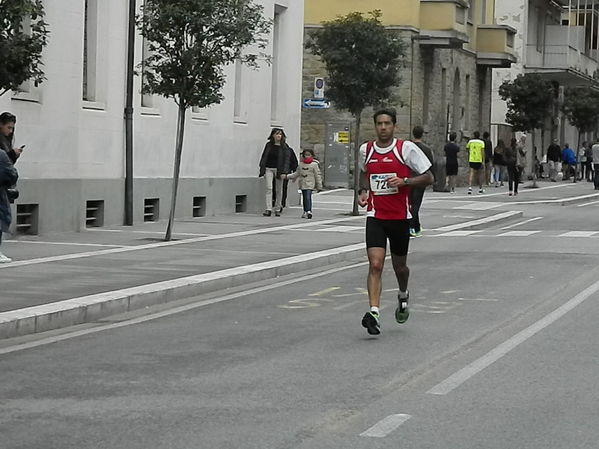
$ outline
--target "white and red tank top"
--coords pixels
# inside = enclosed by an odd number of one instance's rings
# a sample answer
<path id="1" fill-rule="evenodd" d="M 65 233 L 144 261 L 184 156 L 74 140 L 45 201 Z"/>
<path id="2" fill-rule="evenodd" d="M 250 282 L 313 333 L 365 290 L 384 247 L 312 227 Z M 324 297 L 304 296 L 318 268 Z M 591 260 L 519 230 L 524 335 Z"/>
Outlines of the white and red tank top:
<path id="1" fill-rule="evenodd" d="M 364 171 L 368 177 L 370 188 L 366 216 L 384 220 L 403 220 L 412 218 L 410 211 L 410 187 L 406 186 L 398 187 L 390 187 L 387 183 L 388 179 L 395 176 L 402 178 L 410 177 L 412 170 L 406 165 L 402 156 L 403 141 L 397 140 L 394 149 L 384 154 L 377 152 L 373 141 L 367 143 Z"/>

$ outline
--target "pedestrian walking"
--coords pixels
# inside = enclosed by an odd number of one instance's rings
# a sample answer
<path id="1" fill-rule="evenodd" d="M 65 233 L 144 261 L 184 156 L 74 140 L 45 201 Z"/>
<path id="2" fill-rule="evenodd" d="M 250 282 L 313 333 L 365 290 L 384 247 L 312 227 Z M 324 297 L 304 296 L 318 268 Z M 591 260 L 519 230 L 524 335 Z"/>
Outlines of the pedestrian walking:
<path id="1" fill-rule="evenodd" d="M 485 185 L 489 186 L 493 181 L 491 178 L 491 173 L 493 166 L 492 162 L 493 160 L 493 145 L 491 141 L 489 132 L 483 132 L 483 141 L 485 145 L 484 148 L 484 169 Z"/>
<path id="2" fill-rule="evenodd" d="M 444 150 L 445 155 L 446 159 L 446 182 L 449 188 L 450 194 L 455 194 L 456 178 L 458 171 L 458 154 L 461 148 L 455 142 L 457 138 L 457 134 L 455 132 L 451 132 L 449 136 L 449 142 L 445 145 Z"/>
<path id="3" fill-rule="evenodd" d="M 468 141 L 466 148 L 468 152 L 469 164 L 470 169 L 468 194 L 472 194 L 472 186 L 474 181 L 479 185 L 479 194 L 484 193 L 483 187 L 484 167 L 484 155 L 485 145 L 484 141 L 480 139 L 480 133 L 476 130 L 473 134 L 474 138 Z"/>
<path id="4" fill-rule="evenodd" d="M 8 232 L 12 220 L 9 193 L 10 188 L 16 184 L 18 177 L 17 172 L 8 154 L 4 151 L 0 151 L 0 247 L 2 243 L 2 234 Z M 7 263 L 13 260 L 6 256 L 0 251 L 0 263 Z"/>
<path id="5" fill-rule="evenodd" d="M 419 213 L 422 203 L 426 188 L 427 187 L 412 186 L 410 196 L 410 211 L 412 216 L 410 230 L 410 237 L 422 237 L 422 230 Z M 427 145 L 422 142 L 422 138 L 424 134 L 424 130 L 422 126 L 414 126 L 412 133 L 413 137 L 412 142 L 416 144 L 422 151 L 425 154 L 432 166 L 434 165 L 434 158 L 432 150 Z"/>
<path id="6" fill-rule="evenodd" d="M 303 213 L 302 218 L 312 219 L 313 215 L 312 206 L 312 194 L 315 189 L 318 191 L 322 190 L 323 186 L 319 163 L 315 158 L 312 150 L 304 150 L 302 153 L 302 159 L 298 166 L 297 170 L 293 173 L 288 175 L 283 175 L 284 179 L 289 180 L 299 179 L 299 189 L 301 190 L 302 194 Z"/>
<path id="7" fill-rule="evenodd" d="M 508 195 L 510 196 L 518 194 L 518 187 L 520 180 L 521 172 L 520 168 L 518 164 L 518 146 L 516 138 L 512 138 L 510 146 L 505 149 L 504 154 L 504 159 L 506 163 L 508 174 Z"/>
<path id="8" fill-rule="evenodd" d="M 577 162 L 575 153 L 572 148 L 570 148 L 568 143 L 566 143 L 564 148 L 562 151 L 562 160 L 563 180 L 569 180 L 572 175 L 575 182 L 575 170 Z"/>
<path id="9" fill-rule="evenodd" d="M 595 141 L 592 147 L 593 174 L 594 186 L 594 190 L 599 190 L 599 135 Z"/>
<path id="10" fill-rule="evenodd" d="M 287 146 L 285 151 L 289 151 L 290 163 L 289 172 L 292 173 L 296 171 L 298 166 L 298 160 L 294 150 Z M 283 208 L 285 210 L 288 192 L 289 179 L 283 179 L 282 190 L 281 203 L 281 207 L 280 211 L 282 214 Z M 273 181 L 272 207 L 274 207 L 276 203 L 276 177 Z"/>
<path id="11" fill-rule="evenodd" d="M 561 149 L 556 138 L 547 149 L 547 160 L 549 172 L 549 177 L 552 182 L 556 182 L 558 173 L 561 169 L 560 165 L 562 160 L 561 155 Z"/>
<path id="12" fill-rule="evenodd" d="M 502 139 L 499 139 L 496 147 L 493 153 L 493 177 L 494 183 L 496 188 L 504 185 L 503 182 L 506 176 L 507 169 L 504 157 L 505 149 L 506 151 L 505 145 Z"/>
<path id="13" fill-rule="evenodd" d="M 582 181 L 585 177 L 587 157 L 587 150 L 588 144 L 585 140 L 579 149 L 578 158 L 578 166 L 577 164 L 578 173 L 577 180 Z"/>
<path id="14" fill-rule="evenodd" d="M 266 190 L 265 194 L 266 202 L 266 208 L 263 216 L 271 216 L 273 207 L 272 203 L 273 191 L 273 181 L 274 179 L 275 201 L 274 209 L 275 211 L 275 216 L 280 216 L 282 208 L 282 192 L 283 182 L 282 175 L 290 174 L 291 160 L 291 153 L 286 142 L 286 137 L 284 131 L 280 128 L 273 128 L 271 132 L 262 154 L 259 166 L 259 177 L 265 177 L 266 181 Z"/>
<path id="15" fill-rule="evenodd" d="M 395 318 L 398 323 L 405 323 L 409 316 L 409 293 L 408 289 L 409 271 L 407 264 L 407 257 L 410 237 L 409 232 L 411 215 L 409 206 L 410 188 L 415 186 L 424 188 L 434 182 L 430 161 L 418 146 L 412 142 L 398 140 L 394 136 L 397 121 L 395 109 L 381 109 L 374 114 L 376 141 L 364 144 L 360 147 L 359 160 L 362 174 L 359 195 L 359 203 L 361 207 L 367 206 L 366 243 L 369 266 L 367 285 L 370 309 L 363 317 L 362 324 L 370 335 L 380 335 L 380 298 L 382 290 L 382 275 L 386 254 L 387 240 L 389 240 L 392 263 L 399 287 L 398 306 L 395 312 Z"/>
<path id="16" fill-rule="evenodd" d="M 593 180 L 593 157 L 592 144 L 593 143 L 589 142 L 586 147 L 585 150 L 585 167 L 584 171 L 585 173 L 584 177 L 586 178 L 587 182 L 592 182 Z"/>

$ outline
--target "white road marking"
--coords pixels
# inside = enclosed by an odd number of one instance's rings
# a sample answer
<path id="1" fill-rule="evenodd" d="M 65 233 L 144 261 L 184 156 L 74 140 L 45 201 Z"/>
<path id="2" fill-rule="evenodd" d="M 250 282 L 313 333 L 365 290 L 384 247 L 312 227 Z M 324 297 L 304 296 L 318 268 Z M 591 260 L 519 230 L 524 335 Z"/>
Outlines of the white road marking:
<path id="1" fill-rule="evenodd" d="M 530 231 L 525 230 L 521 231 L 510 231 L 500 234 L 497 235 L 500 237 L 525 237 L 533 235 L 542 232 L 540 231 Z"/>
<path id="2" fill-rule="evenodd" d="M 324 191 L 319 192 L 321 193 L 317 193 L 317 195 L 324 195 L 333 194 L 346 191 L 350 191 L 350 189 L 342 188 L 337 189 Z"/>
<path id="3" fill-rule="evenodd" d="M 540 220 L 545 217 L 536 217 L 530 219 L 503 227 L 500 229 L 505 230 L 510 229 L 516 227 L 532 222 L 539 220 Z"/>
<path id="4" fill-rule="evenodd" d="M 438 234 L 437 237 L 460 237 L 469 236 L 481 232 L 477 230 L 455 230 L 457 231 L 453 231 L 441 234 Z"/>
<path id="5" fill-rule="evenodd" d="M 591 237 L 599 233 L 598 231 L 570 231 L 560 235 L 559 237 Z"/>
<path id="6" fill-rule="evenodd" d="M 360 436 L 365 437 L 384 438 L 412 417 L 408 414 L 393 414 L 395 415 L 390 415 L 380 421 L 373 426 L 368 429 L 360 434 Z"/>
<path id="7" fill-rule="evenodd" d="M 458 298 L 458 301 L 462 301 L 466 302 L 470 301 L 475 302 L 498 302 L 499 300 L 500 299 L 496 299 L 478 298 Z"/>
<path id="8" fill-rule="evenodd" d="M 220 303 L 263 292 L 280 288 L 285 286 L 303 282 L 359 267 L 368 265 L 368 262 L 359 262 L 347 266 L 339 267 L 316 273 L 278 282 L 268 285 L 201 301 L 177 307 L 167 310 L 119 322 L 71 332 L 64 334 L 40 339 L 35 341 L 4 347 L 0 347 L 0 355 L 21 351 L 51 344 L 87 335 L 143 323 L 185 312 L 214 304 Z"/>
<path id="9" fill-rule="evenodd" d="M 310 228 L 300 229 L 301 231 L 310 232 L 340 232 L 344 233 L 363 232 L 365 230 L 364 226 L 340 226 L 320 227 L 316 227 L 317 223 L 315 223 L 315 228 Z"/>
<path id="10" fill-rule="evenodd" d="M 599 291 L 599 281 L 597 281 L 555 310 L 533 324 L 494 348 L 486 354 L 450 376 L 446 379 L 429 390 L 427 393 L 437 395 L 446 395 L 483 370 L 506 355 L 511 351 L 538 333 L 552 324 L 582 303 L 591 296 Z"/>
<path id="11" fill-rule="evenodd" d="M 508 219 L 515 216 L 521 215 L 521 212 L 517 211 L 507 211 L 490 216 L 479 219 L 474 220 L 467 222 L 444 226 L 439 228 L 433 229 L 433 231 L 443 232 L 447 232 L 466 228 L 481 225 L 492 223 L 492 222 L 504 219 Z"/>
<path id="12" fill-rule="evenodd" d="M 478 202 L 474 202 L 452 208 L 455 210 L 489 210 L 504 206 L 504 203 L 490 202 L 486 202 L 480 201 Z"/>
<path id="13" fill-rule="evenodd" d="M 312 226 L 316 224 L 329 224 L 366 218 L 363 216 L 354 216 L 341 218 L 325 220 L 314 222 L 305 222 L 297 224 L 255 229 L 223 234 L 212 235 L 180 240 L 139 245 L 135 246 L 114 248 L 103 250 L 85 252 L 31 259 L 18 261 L 14 261 L 10 263 L 0 264 L 0 269 L 11 268 L 52 262 L 70 260 L 98 256 L 112 254 L 175 246 L 185 244 L 189 244 L 238 237 L 275 232 L 282 230 L 293 229 L 299 229 Z"/>
<path id="14" fill-rule="evenodd" d="M 165 231 L 142 231 L 138 230 L 116 229 L 107 229 L 93 228 L 89 228 L 84 231 L 87 232 L 93 232 L 116 233 L 123 233 L 144 234 L 165 235 Z M 178 232 L 173 234 L 174 237 L 181 236 L 194 236 L 198 237 L 207 236 L 211 234 L 193 233 L 182 233 Z"/>
<path id="15" fill-rule="evenodd" d="M 599 204 L 599 201 L 594 201 L 592 202 L 586 203 L 578 205 L 576 206 L 579 207 L 583 207 L 596 204 Z"/>
<path id="16" fill-rule="evenodd" d="M 45 241 L 23 240 L 6 240 L 2 242 L 7 244 L 11 243 L 14 244 L 39 244 L 61 246 L 74 246 L 97 247 L 120 248 L 130 248 L 134 246 L 122 245 L 113 244 L 115 245 L 105 244 L 84 243 L 62 242 L 49 242 Z"/>

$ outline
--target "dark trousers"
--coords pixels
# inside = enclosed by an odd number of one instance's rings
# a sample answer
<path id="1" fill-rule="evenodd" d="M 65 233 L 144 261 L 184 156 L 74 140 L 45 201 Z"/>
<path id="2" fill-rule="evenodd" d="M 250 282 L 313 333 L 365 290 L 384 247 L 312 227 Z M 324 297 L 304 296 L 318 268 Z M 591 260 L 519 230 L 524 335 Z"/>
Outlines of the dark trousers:
<path id="1" fill-rule="evenodd" d="M 302 189 L 302 196 L 303 208 L 304 212 L 311 212 L 312 210 L 312 190 L 310 189 Z"/>
<path id="2" fill-rule="evenodd" d="M 508 165 L 508 190 L 511 192 L 518 193 L 518 185 L 520 181 L 521 173 L 520 168 L 515 165 Z"/>
<path id="3" fill-rule="evenodd" d="M 287 195 L 289 181 L 290 180 L 287 179 L 283 180 L 282 192 L 281 205 L 283 208 L 286 207 L 286 203 Z M 273 179 L 272 199 L 272 203 L 273 207 L 274 207 L 276 199 L 276 186 L 275 188 L 276 179 Z"/>
<path id="4" fill-rule="evenodd" d="M 593 167 L 594 169 L 594 179 L 593 177 L 594 183 L 594 188 L 598 190 L 599 190 L 599 163 L 594 163 Z"/>
<path id="5" fill-rule="evenodd" d="M 417 232 L 421 232 L 421 225 L 419 217 L 419 212 L 423 199 L 425 189 L 420 188 L 412 187 L 410 197 L 410 202 L 411 206 L 410 210 L 412 215 L 411 224 L 411 228 Z"/>

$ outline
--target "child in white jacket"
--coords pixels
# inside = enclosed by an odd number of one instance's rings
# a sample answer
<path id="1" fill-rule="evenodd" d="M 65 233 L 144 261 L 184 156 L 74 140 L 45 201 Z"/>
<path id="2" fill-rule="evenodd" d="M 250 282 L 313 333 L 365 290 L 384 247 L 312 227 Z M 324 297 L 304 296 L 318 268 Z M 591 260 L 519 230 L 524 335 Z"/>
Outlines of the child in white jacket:
<path id="1" fill-rule="evenodd" d="M 303 207 L 304 212 L 302 218 L 312 219 L 312 191 L 315 189 L 319 191 L 322 190 L 322 179 L 318 161 L 314 159 L 314 154 L 312 150 L 304 150 L 302 153 L 302 159 L 298 166 L 297 170 L 294 174 L 286 175 L 287 180 L 288 179 L 294 180 L 299 177 L 299 187 L 302 191 Z"/>

